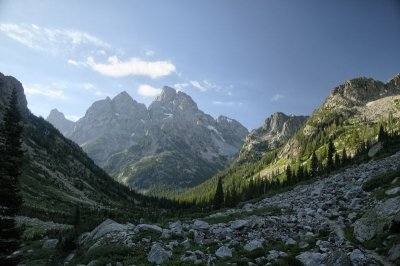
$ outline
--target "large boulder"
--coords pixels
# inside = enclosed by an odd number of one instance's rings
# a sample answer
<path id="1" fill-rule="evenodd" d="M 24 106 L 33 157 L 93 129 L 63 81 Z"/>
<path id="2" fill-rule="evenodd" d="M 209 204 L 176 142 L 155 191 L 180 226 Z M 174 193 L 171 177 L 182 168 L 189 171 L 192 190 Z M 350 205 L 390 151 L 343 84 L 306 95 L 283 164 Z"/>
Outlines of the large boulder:
<path id="1" fill-rule="evenodd" d="M 237 220 L 236 220 L 231 223 L 230 227 L 234 230 L 238 230 L 248 226 L 249 224 L 250 223 L 246 220 L 241 219 Z"/>
<path id="2" fill-rule="evenodd" d="M 48 239 L 43 243 L 42 248 L 43 249 L 55 249 L 59 241 L 57 240 L 59 239 Z"/>
<path id="3" fill-rule="evenodd" d="M 252 240 L 246 243 L 246 245 L 244 247 L 245 250 L 250 252 L 254 250 L 259 248 L 263 248 L 263 242 L 265 241 L 261 240 L 255 239 L 257 240 Z"/>
<path id="4" fill-rule="evenodd" d="M 372 209 L 364 214 L 361 218 L 354 223 L 354 234 L 357 239 L 361 242 L 367 241 L 372 239 L 378 235 L 383 233 L 385 227 L 388 227 L 393 219 L 400 211 L 400 197 L 395 197 L 387 200 L 378 204 Z"/>
<path id="5" fill-rule="evenodd" d="M 165 262 L 172 256 L 172 252 L 170 251 L 165 250 L 159 243 L 155 243 L 151 248 L 151 249 L 148 255 L 148 261 L 155 264 L 159 265 L 164 263 Z"/>
<path id="6" fill-rule="evenodd" d="M 200 230 L 205 230 L 209 229 L 210 226 L 209 225 L 207 222 L 200 220 L 195 220 L 192 226 L 193 229 Z"/>
<path id="7" fill-rule="evenodd" d="M 100 238 L 111 232 L 117 232 L 126 231 L 128 226 L 120 224 L 110 219 L 107 219 L 102 223 L 94 229 L 83 239 L 82 238 L 83 241 L 90 240 L 95 240 Z"/>
<path id="8" fill-rule="evenodd" d="M 306 266 L 320 266 L 324 263 L 323 262 L 327 255 L 315 252 L 304 252 L 299 255 L 295 257 Z"/>
<path id="9" fill-rule="evenodd" d="M 216 250 L 215 255 L 219 258 L 225 258 L 232 257 L 232 253 L 231 249 L 225 246 L 222 246 Z"/>
<path id="10" fill-rule="evenodd" d="M 156 225 L 148 224 L 140 224 L 136 226 L 134 230 L 136 233 L 146 231 L 162 234 L 163 233 L 163 229 L 160 227 Z"/>

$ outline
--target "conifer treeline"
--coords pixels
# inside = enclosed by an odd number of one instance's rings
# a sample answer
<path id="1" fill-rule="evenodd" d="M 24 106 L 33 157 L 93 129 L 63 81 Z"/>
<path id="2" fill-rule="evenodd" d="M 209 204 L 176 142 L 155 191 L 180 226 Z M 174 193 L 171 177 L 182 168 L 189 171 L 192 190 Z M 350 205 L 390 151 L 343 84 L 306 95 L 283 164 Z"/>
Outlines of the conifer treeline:
<path id="1" fill-rule="evenodd" d="M 4 115 L 3 120 L 0 126 L 0 265 L 16 265 L 18 261 L 17 257 L 9 257 L 13 252 L 18 249 L 22 232 L 17 227 L 15 217 L 22 205 L 22 197 L 20 193 L 18 178 L 21 173 L 21 167 L 23 159 L 23 154 L 21 136 L 23 128 L 20 115 L 17 104 L 18 99 L 15 87 L 12 92 L 8 107 Z"/>

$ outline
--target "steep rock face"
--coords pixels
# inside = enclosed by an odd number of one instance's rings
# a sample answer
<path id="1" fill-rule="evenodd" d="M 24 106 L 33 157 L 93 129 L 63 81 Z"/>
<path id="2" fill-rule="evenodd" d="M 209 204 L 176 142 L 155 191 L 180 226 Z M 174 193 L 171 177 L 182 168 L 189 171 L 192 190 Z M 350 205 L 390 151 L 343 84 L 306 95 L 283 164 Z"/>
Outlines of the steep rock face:
<path id="1" fill-rule="evenodd" d="M 400 76 L 397 75 L 387 83 L 363 77 L 352 79 L 338 86 L 333 89 L 331 95 L 327 98 L 322 107 L 324 109 L 336 110 L 336 112 L 342 112 L 344 116 L 350 113 L 355 106 L 363 106 L 369 102 L 385 97 L 400 94 Z"/>
<path id="2" fill-rule="evenodd" d="M 287 115 L 278 111 L 266 119 L 264 125 L 254 130 L 247 136 L 244 144 L 240 152 L 239 161 L 242 162 L 250 160 L 258 160 L 262 158 L 263 153 L 269 150 L 276 149 L 289 139 L 293 134 L 303 126 L 308 117 L 304 116 Z"/>
<path id="3" fill-rule="evenodd" d="M 82 209 L 88 208 L 119 207 L 133 199 L 128 189 L 119 184 L 93 163 L 77 144 L 66 138 L 48 122 L 31 114 L 28 108 L 22 85 L 14 78 L 0 73 L 0 117 L 3 117 L 5 108 L 8 104 L 12 89 L 17 89 L 18 103 L 21 113 L 21 118 L 24 128 L 22 137 L 24 154 L 22 173 L 19 179 L 24 202 L 20 215 L 30 215 L 34 213 L 34 217 L 52 217 L 53 213 L 68 218 L 72 215 L 78 203 Z"/>
<path id="4" fill-rule="evenodd" d="M 314 111 L 302 130 L 302 134 L 306 137 L 312 137 L 334 124 L 338 124 L 342 120 L 352 118 L 354 122 L 361 123 L 361 120 L 367 120 L 371 123 L 377 123 L 381 117 L 387 117 L 390 111 L 394 116 L 398 116 L 398 108 L 395 107 L 397 98 L 400 94 L 400 76 L 399 74 L 386 83 L 368 78 L 363 77 L 352 79 L 334 88 L 320 108 Z M 280 153 L 280 158 L 290 158 L 297 157 L 300 153 L 301 147 L 298 139 L 292 137 L 285 145 Z"/>
<path id="5" fill-rule="evenodd" d="M 9 76 L 6 76 L 1 73 L 0 74 L 0 119 L 2 119 L 4 113 L 9 101 L 13 88 L 15 88 L 17 92 L 19 109 L 23 116 L 27 116 L 29 113 L 29 111 L 27 107 L 27 102 L 26 98 L 24 94 L 22 85 L 18 80 L 13 77 Z"/>
<path id="6" fill-rule="evenodd" d="M 60 112 L 56 109 L 52 109 L 46 120 L 52 124 L 61 132 L 65 135 L 69 134 L 71 130 L 72 130 L 74 126 L 74 122 L 71 121 L 65 118 L 65 115 L 61 112 Z"/>
<path id="7" fill-rule="evenodd" d="M 145 105 L 138 103 L 131 98 L 128 93 L 123 92 L 112 99 L 108 98 L 96 102 L 88 109 L 84 117 L 77 121 L 72 131 L 67 133 L 66 136 L 81 145 L 85 150 L 97 163 L 101 164 L 105 162 L 111 154 L 122 150 L 137 142 L 144 136 L 146 125 L 148 125 L 150 120 Z"/>
<path id="8" fill-rule="evenodd" d="M 77 121 L 72 132 L 65 134 L 80 145 L 89 155 L 97 163 L 119 180 L 133 187 L 146 191 L 150 189 L 191 187 L 209 178 L 219 170 L 223 169 L 238 153 L 248 132 L 240 123 L 232 119 L 222 116 L 215 119 L 197 108 L 197 104 L 186 94 L 169 87 L 164 87 L 161 93 L 150 105 L 148 109 L 142 104 L 135 102 L 125 91 L 112 99 L 108 98 L 96 102 L 89 108 L 84 117 Z"/>

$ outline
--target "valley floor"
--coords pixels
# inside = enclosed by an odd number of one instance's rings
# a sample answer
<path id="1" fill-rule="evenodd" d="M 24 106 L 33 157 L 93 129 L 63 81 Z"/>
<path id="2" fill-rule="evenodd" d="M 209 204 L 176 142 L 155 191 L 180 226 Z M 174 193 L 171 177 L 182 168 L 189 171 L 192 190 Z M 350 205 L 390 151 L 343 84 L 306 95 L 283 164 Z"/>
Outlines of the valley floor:
<path id="1" fill-rule="evenodd" d="M 400 265 L 400 236 L 399 232 L 400 210 L 400 177 L 396 177 L 400 163 L 400 152 L 389 157 L 350 167 L 341 172 L 310 184 L 296 186 L 293 190 L 270 197 L 254 203 L 248 203 L 239 208 L 228 209 L 199 219 L 184 221 L 172 221 L 167 224 L 120 224 L 110 220 L 105 221 L 91 232 L 79 236 L 79 248 L 67 257 L 66 265 L 75 265 L 80 263 L 88 265 L 236 265 L 313 265 Z M 379 184 L 370 192 L 365 191 L 366 184 L 375 178 L 387 181 Z"/>

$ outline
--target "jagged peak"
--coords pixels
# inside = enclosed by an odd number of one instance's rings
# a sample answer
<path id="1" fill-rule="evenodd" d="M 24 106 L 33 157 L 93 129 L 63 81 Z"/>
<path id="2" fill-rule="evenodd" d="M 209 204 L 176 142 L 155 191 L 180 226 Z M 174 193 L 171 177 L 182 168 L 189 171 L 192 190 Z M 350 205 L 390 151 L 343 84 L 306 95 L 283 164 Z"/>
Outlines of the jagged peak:
<path id="1" fill-rule="evenodd" d="M 136 102 L 126 91 L 122 91 L 113 98 L 112 101 L 115 104 L 128 104 L 130 105 L 136 103 Z"/>
<path id="2" fill-rule="evenodd" d="M 65 117 L 64 113 L 60 111 L 56 108 L 53 108 L 50 112 L 47 118 L 48 120 L 51 117 L 60 117 L 65 118 Z"/>

